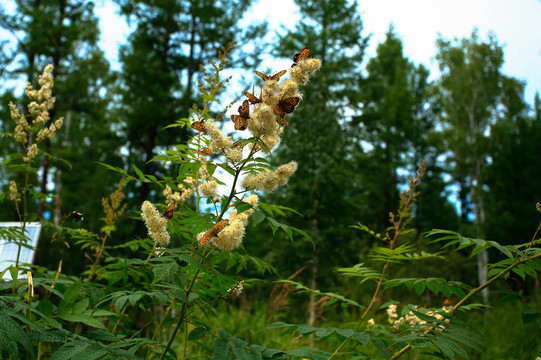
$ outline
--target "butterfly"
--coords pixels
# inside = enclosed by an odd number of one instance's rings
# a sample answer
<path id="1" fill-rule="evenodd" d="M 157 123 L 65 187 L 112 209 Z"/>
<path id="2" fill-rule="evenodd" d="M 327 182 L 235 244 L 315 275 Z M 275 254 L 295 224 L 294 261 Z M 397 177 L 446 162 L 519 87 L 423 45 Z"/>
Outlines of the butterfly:
<path id="1" fill-rule="evenodd" d="M 261 96 L 261 94 L 259 98 L 252 94 L 246 91 L 245 93 L 244 91 L 245 96 L 246 96 L 251 104 L 255 104 L 263 102 L 262 101 Z"/>
<path id="2" fill-rule="evenodd" d="M 281 118 L 281 124 L 286 126 L 289 127 L 290 127 L 290 123 L 284 118 Z"/>
<path id="3" fill-rule="evenodd" d="M 201 121 L 196 121 L 191 124 L 191 127 L 195 130 L 202 133 L 204 136 L 206 133 L 206 131 L 204 125 L 203 125 L 205 120 L 199 120 Z"/>
<path id="4" fill-rule="evenodd" d="M 299 61 L 304 60 L 308 58 L 310 54 L 310 47 L 306 47 L 299 53 L 295 54 L 293 58 L 293 62 L 294 62 L 291 67 L 297 66 Z"/>
<path id="5" fill-rule="evenodd" d="M 74 219 L 74 222 L 82 221 L 84 218 L 82 213 L 76 211 L 72 211 L 68 216 Z"/>
<path id="6" fill-rule="evenodd" d="M 295 109 L 296 105 L 299 103 L 300 99 L 299 97 L 292 97 L 286 99 L 280 100 L 274 108 L 274 113 L 282 118 L 286 117 L 286 113 L 292 113 Z"/>
<path id="7" fill-rule="evenodd" d="M 245 100 L 242 105 L 238 108 L 239 115 L 231 115 L 231 119 L 235 124 L 235 130 L 239 130 L 242 131 L 246 129 L 248 124 L 249 112 L 249 101 Z"/>
<path id="8" fill-rule="evenodd" d="M 204 156 L 208 156 L 212 154 L 212 149 L 211 151 L 210 147 L 206 147 L 200 151 L 198 150 L 194 150 L 193 152 L 197 154 L 203 155 Z"/>
<path id="9" fill-rule="evenodd" d="M 235 142 L 232 144 L 232 147 L 242 147 L 242 140 L 239 140 Z"/>
<path id="10" fill-rule="evenodd" d="M 218 222 L 213 226 L 211 230 L 207 231 L 199 241 L 198 244 L 200 246 L 208 242 L 218 235 L 225 227 L 228 223 L 229 221 L 230 220 L 226 219 Z"/>
<path id="11" fill-rule="evenodd" d="M 163 216 L 169 220 L 173 217 L 174 211 L 176 206 L 176 202 L 174 201 L 172 201 L 167 208 L 163 214 Z"/>
<path id="12" fill-rule="evenodd" d="M 255 74 L 262 78 L 265 81 L 274 80 L 278 81 L 287 71 L 288 70 L 283 70 L 271 76 L 269 76 L 258 71 L 255 71 Z"/>

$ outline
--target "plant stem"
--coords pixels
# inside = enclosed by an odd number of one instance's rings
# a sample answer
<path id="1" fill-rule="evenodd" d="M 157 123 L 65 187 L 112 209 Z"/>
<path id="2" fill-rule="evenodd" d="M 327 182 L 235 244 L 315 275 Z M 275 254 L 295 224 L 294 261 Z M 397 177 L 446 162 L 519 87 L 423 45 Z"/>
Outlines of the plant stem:
<path id="1" fill-rule="evenodd" d="M 384 280 L 385 274 L 388 268 L 393 255 L 393 250 L 396 242 L 402 230 L 402 227 L 411 219 L 411 214 L 407 220 L 408 221 L 402 221 L 405 219 L 405 215 L 409 213 L 410 205 L 416 196 L 414 189 L 419 183 L 424 171 L 424 162 L 421 166 L 415 179 L 412 179 L 408 192 L 408 196 L 407 201 L 403 202 L 402 211 L 399 212 L 399 218 L 397 222 L 393 221 L 394 217 L 391 217 L 391 220 L 394 224 L 394 235 L 392 240 L 390 243 L 390 248 L 391 252 L 389 255 L 383 268 L 375 290 L 370 303 L 361 317 L 354 329 L 355 333 L 359 330 L 366 316 L 374 305 Z M 352 337 L 350 336 L 343 341 L 328 359 L 328 360 L 332 360 L 347 343 Z"/>
<path id="2" fill-rule="evenodd" d="M 174 330 L 165 348 L 164 348 L 160 357 L 160 360 L 163 360 L 165 357 L 167 352 L 171 346 L 174 339 L 180 327 L 184 321 L 184 319 L 186 312 L 187 304 L 185 301 L 182 305 L 181 312 L 178 320 Z M 189 295 L 194 284 L 200 272 L 198 268 L 193 278 L 186 291 L 186 296 L 189 297 Z"/>
<path id="3" fill-rule="evenodd" d="M 223 207 L 219 216 L 218 217 L 217 221 L 220 221 L 225 213 L 235 194 L 235 190 L 237 182 L 242 170 L 246 164 L 251 158 L 255 151 L 255 143 L 250 152 L 250 153 L 247 157 L 241 164 L 236 173 L 231 187 L 231 191 L 227 199 L 226 203 Z M 255 139 L 257 140 L 260 138 L 258 137 Z"/>

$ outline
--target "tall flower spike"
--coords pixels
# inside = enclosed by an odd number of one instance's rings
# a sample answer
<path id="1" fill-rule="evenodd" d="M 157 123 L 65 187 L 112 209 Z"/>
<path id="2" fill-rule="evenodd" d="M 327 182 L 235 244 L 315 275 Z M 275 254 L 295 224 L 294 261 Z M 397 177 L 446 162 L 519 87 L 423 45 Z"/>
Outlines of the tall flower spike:
<path id="1" fill-rule="evenodd" d="M 167 220 L 156 208 L 153 204 L 148 201 L 144 201 L 141 208 L 142 212 L 142 217 L 144 220 L 148 231 L 148 235 L 161 247 L 165 247 L 169 244 L 170 240 L 170 235 L 167 230 Z"/>

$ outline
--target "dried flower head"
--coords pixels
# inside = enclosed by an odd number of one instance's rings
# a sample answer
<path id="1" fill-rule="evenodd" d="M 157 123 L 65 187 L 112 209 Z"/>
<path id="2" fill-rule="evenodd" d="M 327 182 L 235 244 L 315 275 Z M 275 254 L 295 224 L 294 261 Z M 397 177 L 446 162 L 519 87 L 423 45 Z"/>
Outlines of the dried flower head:
<path id="1" fill-rule="evenodd" d="M 9 188 L 10 200 L 17 202 L 21 201 L 21 197 L 19 191 L 18 193 L 17 183 L 13 180 L 11 180 L 10 183 Z"/>
<path id="2" fill-rule="evenodd" d="M 156 208 L 153 204 L 148 201 L 144 201 L 141 208 L 142 212 L 142 217 L 148 230 L 148 234 L 160 247 L 165 247 L 169 244 L 170 240 L 170 235 L 167 230 L 167 221 Z"/>

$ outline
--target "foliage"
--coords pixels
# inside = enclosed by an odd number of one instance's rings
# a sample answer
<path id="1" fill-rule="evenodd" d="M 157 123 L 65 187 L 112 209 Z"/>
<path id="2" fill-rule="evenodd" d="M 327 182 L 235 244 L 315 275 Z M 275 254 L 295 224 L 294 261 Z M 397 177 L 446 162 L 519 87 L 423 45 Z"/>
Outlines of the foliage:
<path id="1" fill-rule="evenodd" d="M 483 239 L 460 232 L 455 219 L 442 219 L 450 209 L 436 209 L 446 191 L 439 159 L 444 144 L 435 124 L 435 116 L 457 116 L 443 99 L 441 115 L 426 69 L 414 67 L 402 54 L 401 42 L 391 31 L 368 66 L 367 79 L 362 79 L 359 71 L 366 40 L 359 35 L 362 24 L 353 3 L 342 1 L 311 2 L 298 0 L 304 18 L 321 21 L 305 23 L 281 40 L 279 53 L 295 60 L 291 67 L 272 76 L 257 72 L 264 81 L 259 97 L 249 93 L 229 122 L 222 121 L 228 107 L 220 104 L 217 97 L 230 84 L 220 76 L 228 66 L 234 43 L 221 50 L 218 63 L 200 57 L 199 102 L 187 110 L 196 86 L 179 87 L 178 65 L 190 59 L 163 52 L 180 24 L 221 19 L 225 29 L 236 22 L 227 11 L 217 12 L 216 2 L 121 2 L 124 12 L 141 20 L 130 49 L 125 49 L 127 71 L 123 90 L 136 89 L 139 81 L 150 86 L 139 93 L 124 93 L 131 102 L 122 115 L 135 122 L 125 125 L 145 143 L 145 161 L 127 166 L 114 156 L 85 159 L 74 166 L 77 158 L 122 146 L 110 127 L 116 120 L 105 115 L 110 99 L 93 95 L 91 90 L 100 88 L 108 69 L 98 52 L 72 65 L 95 69 L 95 77 L 71 75 L 74 82 L 60 81 L 56 113 L 51 98 L 55 67 L 48 66 L 39 79 L 40 89 L 26 88 L 27 101 L 18 101 L 9 93 L 11 123 L 2 123 L 3 152 L 0 173 L 10 180 L 0 199 L 21 224 L 20 228 L 0 228 L 0 238 L 16 245 L 19 252 L 28 247 L 24 226 L 39 217 L 40 206 L 59 212 L 59 200 L 76 203 L 81 193 L 69 193 L 75 183 L 104 214 L 89 221 L 76 211 L 41 222 L 55 241 L 49 253 L 58 253 L 58 244 L 65 244 L 73 256 L 58 255 L 55 271 L 17 261 L 0 272 L 12 279 L 0 279 L 0 357 L 33 359 L 148 359 L 153 358 L 278 359 L 471 358 L 508 358 L 526 350 L 523 342 L 541 332 L 540 301 L 521 289 L 531 290 L 541 268 L 540 221 L 531 237 L 515 223 L 516 240 Z M 501 191 L 527 174 L 533 160 L 522 156 L 524 174 L 499 180 L 507 162 L 534 148 L 540 111 L 533 120 L 525 111 L 518 81 L 501 76 L 498 87 L 501 119 L 491 129 L 499 144 L 482 144 L 483 157 L 494 157 L 477 179 L 488 178 L 481 199 L 494 208 L 484 225 L 496 231 L 502 206 L 493 191 Z M 398 196 L 399 177 L 369 184 L 358 159 L 378 169 L 373 179 L 409 168 L 425 156 L 429 158 L 409 180 L 409 188 Z M 81 171 L 93 160 L 100 160 L 100 179 L 111 192 L 98 203 Z M 486 250 L 493 253 L 486 282 L 475 284 L 465 266 L 474 266 L 471 258 Z M 442 44 L 442 59 L 462 60 L 465 48 L 498 57 L 498 48 L 476 44 L 475 40 L 455 49 Z M 37 156 L 51 158 L 58 186 L 67 185 L 56 193 L 41 190 L 38 176 L 45 166 Z M 66 125 L 72 106 L 82 120 L 80 126 L 68 128 L 58 146 L 50 146 Z M 458 103 L 455 85 L 444 73 L 442 92 Z M 502 331 L 513 343 L 494 347 L 497 324 L 506 324 Z M 120 235 L 134 224 L 126 219 L 126 212 L 148 235 Z M 220 27 L 204 27 L 205 40 L 216 46 Z M 67 151 L 71 141 L 87 142 L 97 148 Z M 369 189 L 377 189 L 381 200 L 361 203 Z M 326 60 L 318 78 L 300 91 L 320 66 L 320 54 Z M 478 295 L 488 287 L 495 288 L 490 305 Z M 166 123 L 143 124 L 145 111 Z M 261 202 L 258 196 L 282 186 L 284 190 Z M 452 224 L 450 230 L 435 229 L 424 234 L 427 225 Z M 190 6 L 192 18 L 177 18 L 183 5 Z M 281 276 L 265 303 L 268 281 Z M 372 140 L 373 152 L 363 150 L 359 140 Z M 65 270 L 71 262 L 85 269 L 79 273 Z M 150 64 L 148 74 L 137 74 L 143 63 Z M 477 70 L 483 69 L 479 62 L 463 61 Z M 152 94 L 156 107 L 144 108 Z M 300 310 L 308 302 L 308 321 Z M 139 211 L 128 204 L 143 202 Z M 239 13 L 248 3 L 243 1 L 235 11 Z M 447 146 L 456 134 L 446 135 Z M 112 176 L 123 178 L 113 186 Z M 432 192 L 422 199 L 420 190 Z M 518 287 L 518 292 L 498 287 Z M 22 113 L 16 103 L 25 104 Z M 428 178 L 429 187 L 420 185 Z"/>

